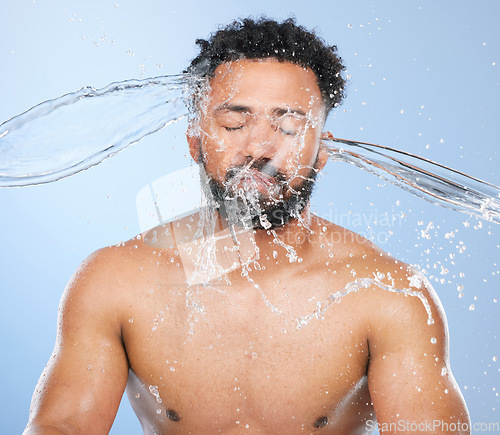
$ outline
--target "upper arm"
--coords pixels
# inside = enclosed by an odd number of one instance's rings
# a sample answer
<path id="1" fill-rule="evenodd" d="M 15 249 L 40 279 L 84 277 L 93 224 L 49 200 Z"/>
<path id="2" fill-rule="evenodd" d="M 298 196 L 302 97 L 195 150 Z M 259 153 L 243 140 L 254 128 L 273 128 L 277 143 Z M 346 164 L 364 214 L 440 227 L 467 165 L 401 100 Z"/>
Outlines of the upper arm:
<path id="1" fill-rule="evenodd" d="M 57 338 L 53 353 L 38 383 L 31 402 L 29 427 L 49 426 L 71 433 L 109 433 L 127 381 L 128 371 L 128 364 L 121 337 L 121 325 L 116 295 L 113 290 L 116 286 L 116 280 L 107 250 L 103 250 L 93 255 L 83 263 L 72 278 L 65 291 L 59 309 Z"/>
<path id="2" fill-rule="evenodd" d="M 390 293 L 379 299 L 379 304 L 370 326 L 370 336 L 369 340 L 370 360 L 368 375 L 369 388 L 379 426 L 384 424 L 389 433 L 403 433 L 407 430 L 436 433 L 448 430 L 454 433 L 468 433 L 469 418 L 464 400 L 450 369 L 448 350 L 448 335 L 446 319 L 438 299 L 429 283 L 425 282 L 420 288 L 410 289 L 421 293 L 421 297 L 404 295 L 399 293 Z M 428 313 L 424 305 L 425 299 L 431 311 L 432 321 L 428 323 Z M 409 287 L 406 278 L 398 282 L 402 285 L 406 279 L 405 288 Z"/>

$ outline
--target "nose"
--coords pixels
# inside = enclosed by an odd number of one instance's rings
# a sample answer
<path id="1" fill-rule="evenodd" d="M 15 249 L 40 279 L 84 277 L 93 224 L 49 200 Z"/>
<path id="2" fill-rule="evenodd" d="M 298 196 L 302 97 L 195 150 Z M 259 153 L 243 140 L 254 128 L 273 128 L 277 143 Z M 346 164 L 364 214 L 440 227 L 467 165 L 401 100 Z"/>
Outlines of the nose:
<path id="1" fill-rule="evenodd" d="M 245 138 L 244 151 L 250 157 L 254 156 L 258 158 L 267 157 L 271 157 L 275 150 L 275 143 L 276 139 L 274 130 L 269 122 L 261 117 L 255 117 L 252 122 L 248 127 L 247 134 Z"/>
<path id="2" fill-rule="evenodd" d="M 243 156 L 247 162 L 251 160 L 256 161 L 262 159 L 268 161 L 277 167 L 279 166 L 279 162 L 285 158 L 281 154 L 286 154 L 281 146 L 279 134 L 270 120 L 264 117 L 260 117 L 253 120 L 247 131 L 247 134 L 245 138 L 244 146 L 242 150 Z"/>

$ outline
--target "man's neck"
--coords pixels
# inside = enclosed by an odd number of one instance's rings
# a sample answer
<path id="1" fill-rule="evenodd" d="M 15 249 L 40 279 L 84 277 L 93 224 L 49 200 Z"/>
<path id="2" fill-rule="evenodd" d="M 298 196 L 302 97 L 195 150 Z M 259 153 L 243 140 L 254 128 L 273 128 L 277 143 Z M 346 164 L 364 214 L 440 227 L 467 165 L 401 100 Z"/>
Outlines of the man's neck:
<path id="1" fill-rule="evenodd" d="M 285 225 L 279 227 L 267 229 L 252 229 L 244 230 L 244 227 L 240 225 L 233 225 L 234 241 L 237 245 L 245 241 L 248 247 L 248 240 L 251 239 L 252 250 L 258 249 L 260 259 L 281 257 L 285 258 L 280 251 L 284 249 L 293 256 L 286 255 L 291 260 L 295 254 L 298 257 L 309 248 L 311 241 L 311 236 L 315 233 L 312 228 L 313 218 L 308 205 L 303 211 L 299 218 L 293 218 Z M 219 216 L 222 228 L 228 227 L 228 222 Z"/>

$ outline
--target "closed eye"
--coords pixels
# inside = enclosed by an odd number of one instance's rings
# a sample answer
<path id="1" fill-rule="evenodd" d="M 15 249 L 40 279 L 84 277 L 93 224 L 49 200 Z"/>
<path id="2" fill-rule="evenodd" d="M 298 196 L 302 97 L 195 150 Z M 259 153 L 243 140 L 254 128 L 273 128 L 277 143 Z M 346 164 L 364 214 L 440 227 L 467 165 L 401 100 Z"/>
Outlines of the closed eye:
<path id="1" fill-rule="evenodd" d="M 245 125 L 241 125 L 236 127 L 231 127 L 225 126 L 224 128 L 228 131 L 232 131 L 241 130 L 244 126 Z"/>
<path id="2" fill-rule="evenodd" d="M 285 112 L 279 116 L 274 119 L 275 128 L 285 135 L 290 136 L 295 136 L 306 128 L 307 121 L 307 117 L 301 114 L 294 112 Z"/>
<path id="3" fill-rule="evenodd" d="M 297 131 L 293 130 L 287 130 L 281 127 L 279 127 L 279 131 L 284 134 L 290 136 L 295 136 L 297 133 Z"/>

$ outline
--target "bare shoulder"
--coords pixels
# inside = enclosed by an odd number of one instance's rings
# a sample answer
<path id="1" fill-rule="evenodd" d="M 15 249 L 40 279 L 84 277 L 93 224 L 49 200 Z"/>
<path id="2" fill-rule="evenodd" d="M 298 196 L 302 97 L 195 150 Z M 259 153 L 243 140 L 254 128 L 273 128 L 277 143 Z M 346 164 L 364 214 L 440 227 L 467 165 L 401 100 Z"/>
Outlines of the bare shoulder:
<path id="1" fill-rule="evenodd" d="M 102 304 L 112 304 L 115 310 L 125 305 L 136 304 L 139 298 L 152 288 L 159 285 L 163 287 L 176 286 L 185 282 L 184 270 L 179 245 L 191 241 L 194 237 L 197 229 L 198 215 L 184 217 L 180 220 L 160 225 L 136 236 L 127 241 L 99 249 L 90 255 L 81 265 L 74 275 L 68 288 L 69 293 L 81 293 Z"/>
<path id="2" fill-rule="evenodd" d="M 160 226 L 145 233 L 137 235 L 127 241 L 101 248 L 97 250 L 85 259 L 75 275 L 78 279 L 99 280 L 104 284 L 110 284 L 109 289 L 116 286 L 118 283 L 122 284 L 136 278 L 138 271 L 146 270 L 150 267 L 159 265 L 160 262 L 167 263 L 173 263 L 172 258 L 176 256 L 174 247 L 176 245 L 162 246 L 156 239 L 158 233 L 159 240 L 163 230 Z M 161 261 L 165 259 L 169 261 Z"/>
<path id="3" fill-rule="evenodd" d="M 112 326 L 115 331 L 119 335 L 121 321 L 120 314 L 120 307 L 122 299 L 118 293 L 127 291 L 127 286 L 122 285 L 126 282 L 128 257 L 125 246 L 113 247 L 102 248 L 92 253 L 82 262 L 69 281 L 65 289 L 61 302 L 60 313 L 63 317 L 64 325 L 71 328 L 72 324 L 78 324 L 83 315 L 87 322 L 106 324 L 108 328 Z"/>
<path id="4" fill-rule="evenodd" d="M 428 333 L 436 334 L 440 331 L 445 332 L 446 322 L 441 303 L 434 289 L 424 274 L 419 271 L 414 267 L 391 256 L 369 240 L 356 233 L 324 220 L 318 220 L 316 224 L 322 234 L 323 242 L 333 246 L 332 252 L 345 282 L 357 281 L 360 286 L 367 289 L 360 294 L 360 302 L 365 308 L 367 316 L 370 320 L 372 332 L 377 330 L 380 337 L 382 331 L 393 331 L 389 335 L 394 336 L 395 331 L 394 327 L 404 324 L 419 330 L 433 330 Z"/>
<path id="5" fill-rule="evenodd" d="M 99 249 L 88 256 L 81 264 L 71 278 L 65 290 L 63 301 L 78 300 L 78 304 L 84 303 L 95 307 L 101 312 L 105 312 L 107 307 L 114 311 L 119 310 L 121 304 L 125 304 L 129 297 L 136 287 L 134 284 L 144 278 L 160 260 L 166 262 L 167 255 L 161 256 L 162 252 L 153 249 L 145 244 L 140 235 L 125 242 Z"/>
<path id="6" fill-rule="evenodd" d="M 432 335 L 445 333 L 446 323 L 444 312 L 441 303 L 435 290 L 425 275 L 415 267 L 395 258 L 372 243 L 369 249 L 364 243 L 361 251 L 363 255 L 358 255 L 353 263 L 353 268 L 359 269 L 361 275 L 371 279 L 373 292 L 370 301 L 370 317 L 375 330 L 379 330 L 383 328 L 388 331 L 392 331 L 394 336 L 397 330 L 401 330 L 401 325 L 414 330 L 426 331 Z"/>
<path id="7" fill-rule="evenodd" d="M 134 271 L 133 265 L 136 264 L 141 256 L 141 250 L 133 247 L 133 239 L 130 241 L 98 249 L 87 257 L 75 272 L 70 282 L 69 289 L 74 291 L 81 289 L 92 293 L 92 296 L 96 297 L 100 295 L 104 296 L 111 293 L 133 275 Z"/>
<path id="8" fill-rule="evenodd" d="M 360 311 L 360 318 L 366 326 L 366 338 L 369 352 L 368 383 L 370 394 L 379 423 L 441 421 L 449 421 L 466 424 L 469 420 L 466 405 L 451 371 L 449 360 L 448 330 L 445 315 L 438 297 L 428 279 L 415 268 L 393 257 L 369 241 L 354 233 L 334 225 L 322 223 L 326 234 L 329 230 L 336 236 L 337 258 L 336 256 L 338 274 L 343 274 L 343 283 L 355 282 L 358 289 L 350 306 Z"/>

